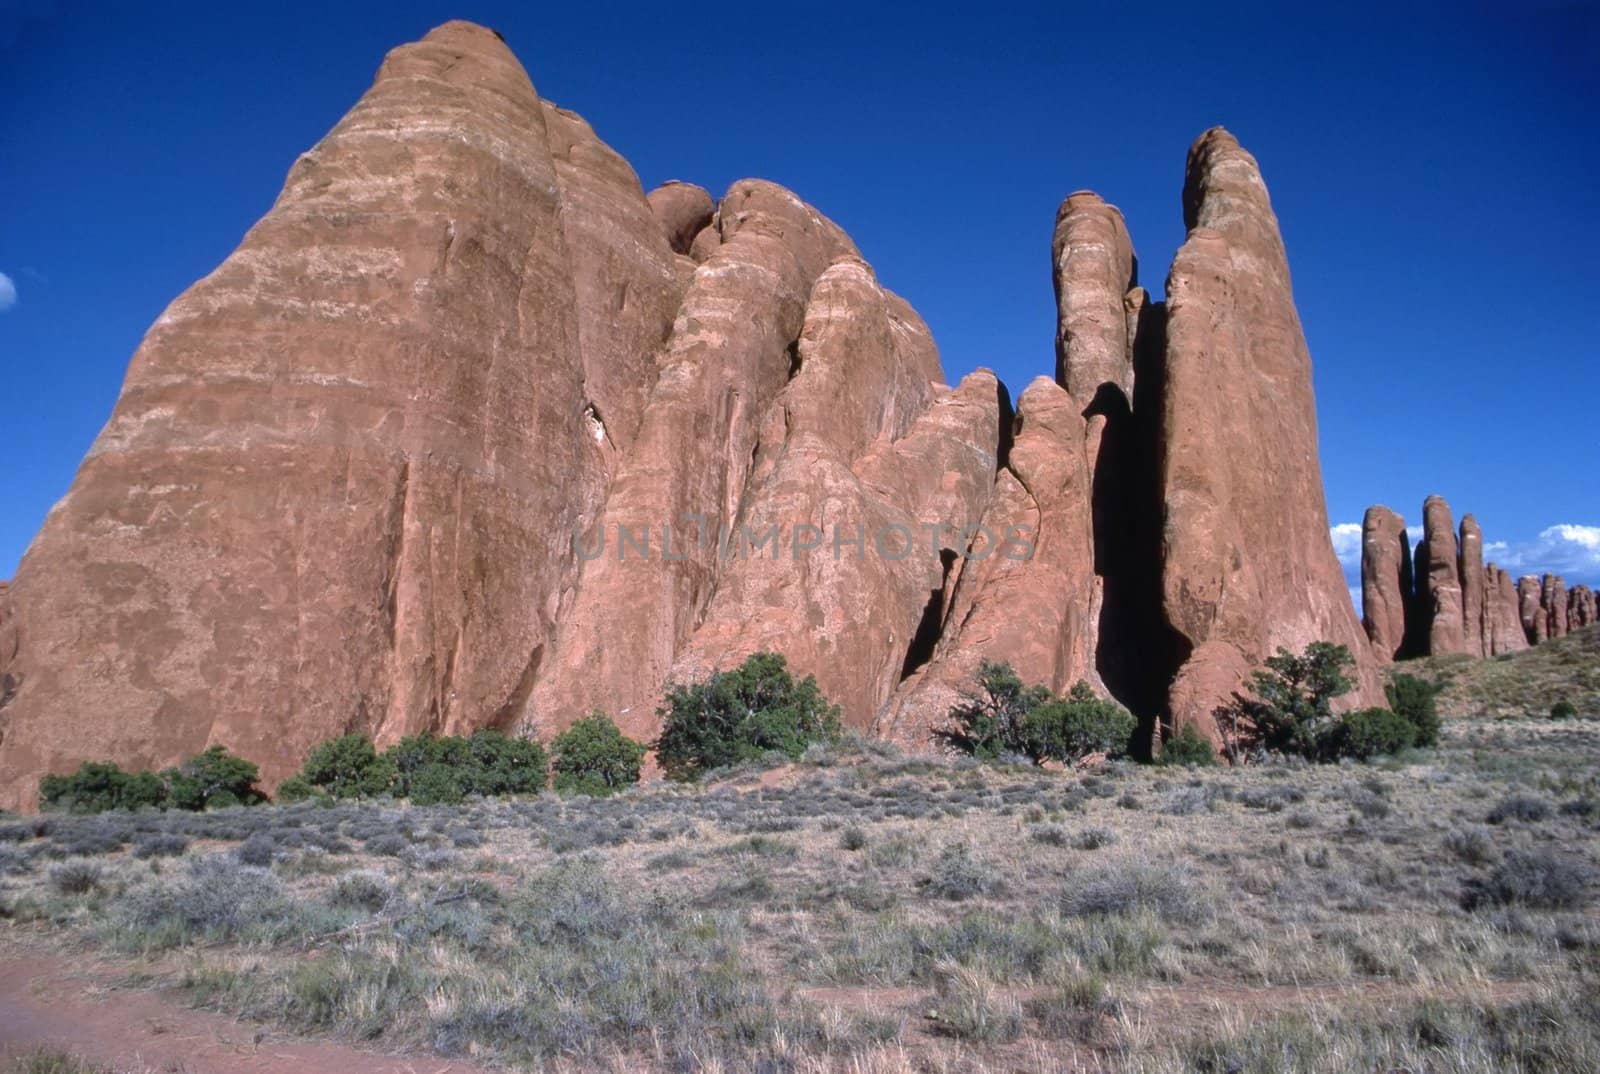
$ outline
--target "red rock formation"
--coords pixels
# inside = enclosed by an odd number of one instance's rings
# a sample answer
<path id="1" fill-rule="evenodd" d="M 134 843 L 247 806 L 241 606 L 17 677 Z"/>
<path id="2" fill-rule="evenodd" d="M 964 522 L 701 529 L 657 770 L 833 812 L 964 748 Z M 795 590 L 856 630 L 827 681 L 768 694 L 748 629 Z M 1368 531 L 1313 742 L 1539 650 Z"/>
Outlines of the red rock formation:
<path id="1" fill-rule="evenodd" d="M 1597 607 L 1596 594 L 1586 585 L 1578 584 L 1569 592 L 1569 606 L 1568 617 L 1569 631 L 1575 631 L 1597 622 Z"/>
<path id="2" fill-rule="evenodd" d="M 1085 452 L 1086 425 L 1080 404 L 1051 380 L 1040 377 L 1018 399 L 1014 441 L 980 526 L 988 536 L 953 566 L 944 631 L 927 665 L 911 677 L 879 718 L 877 733 L 907 742 L 926 741 L 929 729 L 940 724 L 985 659 L 1009 661 L 1025 681 L 1064 690 L 1079 679 L 1097 683 L 1094 639 L 1097 616 L 1090 504 L 1091 480 Z"/>
<path id="3" fill-rule="evenodd" d="M 1464 606 L 1457 540 L 1449 506 L 1440 496 L 1429 496 L 1424 502 L 1424 535 L 1416 550 L 1417 605 L 1419 620 L 1424 626 L 1418 635 L 1427 639 L 1427 653 L 1431 655 L 1467 653 L 1464 625 Z"/>
<path id="4" fill-rule="evenodd" d="M 674 251 L 680 254 L 688 254 L 697 235 L 712 224 L 716 205 L 709 194 L 703 187 L 674 180 L 657 187 L 646 196 L 649 206 L 659 220 Z"/>
<path id="5" fill-rule="evenodd" d="M 135 356 L 120 400 L 69 491 L 25 556 L 14 583 L 20 688 L 1 714 L 0 795 L 9 806 L 27 797 L 36 776 L 94 756 L 155 767 L 218 742 L 258 761 L 269 783 L 292 770 L 315 741 L 355 727 L 389 738 L 428 727 L 449 731 L 512 718 L 536 674 L 562 591 L 572 583 L 567 534 L 598 506 L 605 485 L 606 455 L 584 418 L 599 388 L 588 375 L 631 363 L 589 331 L 630 349 L 671 320 L 670 249 L 652 221 L 625 260 L 569 251 L 567 227 L 589 242 L 607 211 L 651 220 L 636 180 L 581 129 L 556 131 L 520 66 L 491 31 L 454 22 L 389 55 L 372 88 L 330 134 L 296 163 L 275 206 L 222 266 L 183 295 L 158 319 Z M 639 324 L 612 325 L 580 308 L 623 292 L 637 304 Z M 609 422 L 628 411 L 628 386 L 617 384 Z"/>
<path id="6" fill-rule="evenodd" d="M 1375 657 L 1385 664 L 1406 654 L 1406 614 L 1413 587 L 1411 550 L 1403 518 L 1385 506 L 1372 506 L 1366 511 L 1363 522 L 1361 571 L 1363 604 L 1363 624 Z"/>
<path id="7" fill-rule="evenodd" d="M 1089 193 L 1068 197 L 1054 232 L 1058 380 L 1030 384 L 1013 416 L 1003 387 L 985 370 L 947 388 L 927 326 L 877 281 L 844 232 L 788 190 L 755 180 L 736 182 L 719 203 L 688 183 L 644 193 L 634 173 L 577 115 L 543 101 L 493 32 L 453 22 L 390 54 L 368 94 L 292 171 L 277 203 L 219 268 L 172 303 L 138 349 L 111 420 L 0 598 L 0 807 L 27 803 L 39 775 L 97 757 L 157 768 L 218 742 L 260 763 L 268 786 L 297 767 L 314 742 L 355 729 L 386 743 L 418 731 L 463 732 L 489 725 L 551 732 L 600 707 L 638 738 L 655 734 L 662 686 L 773 647 L 844 705 L 847 722 L 921 746 L 984 658 L 1009 660 L 1027 680 L 1062 689 L 1083 678 L 1154 720 L 1160 708 L 1200 726 L 1272 649 L 1330 639 L 1361 653 L 1359 704 L 1381 699 L 1327 534 L 1309 367 L 1275 220 L 1254 161 L 1220 128 L 1191 149 L 1184 200 L 1189 236 L 1172 269 L 1170 312 L 1136 286 L 1134 252 L 1120 213 Z"/>
<path id="8" fill-rule="evenodd" d="M 16 624 L 12 613 L 9 583 L 0 581 L 0 710 L 4 709 L 14 693 L 18 684 L 16 677 L 11 674 L 9 670 L 15 656 L 17 647 Z M 4 729 L 4 724 L 0 722 L 0 729 Z"/>
<path id="9" fill-rule="evenodd" d="M 1121 213 L 1093 193 L 1082 191 L 1070 195 L 1059 207 L 1052 246 L 1054 281 L 1058 311 L 1056 382 L 1087 407 L 1104 384 L 1116 386 L 1130 403 L 1133 397 L 1134 377 L 1133 357 L 1129 339 L 1128 294 L 1137 284 L 1133 249 Z"/>
<path id="10" fill-rule="evenodd" d="M 781 533 L 778 555 L 752 554 L 740 543 L 720 566 L 714 598 L 670 671 L 675 681 L 686 681 L 765 649 L 782 651 L 795 667 L 815 673 L 824 692 L 841 706 L 848 724 L 864 731 L 919 656 L 916 645 L 930 649 L 942 623 L 942 600 L 948 565 L 966 549 L 960 534 L 976 523 L 991 492 L 999 434 L 997 385 L 988 374 L 973 374 L 958 391 L 934 388 L 941 371 L 931 338 L 919 319 L 880 288 L 865 263 L 847 257 L 828 267 L 812 289 L 799 342 L 799 370 L 778 395 L 760 428 L 754 463 L 737 518 L 746 533 Z M 815 521 L 823 531 L 804 539 L 818 547 L 797 551 L 792 531 L 797 521 Z"/>
<path id="11" fill-rule="evenodd" d="M 1548 620 L 1542 604 L 1542 585 L 1538 576 L 1526 575 L 1519 578 L 1517 585 L 1519 600 L 1519 609 L 1526 636 L 1531 645 L 1548 639 Z"/>
<path id="12" fill-rule="evenodd" d="M 856 252 L 841 230 L 789 192 L 769 183 L 743 180 L 727 191 L 719 210 L 722 244 L 694 273 L 664 353 L 634 449 L 620 460 L 610 493 L 587 540 L 602 541 L 604 553 L 584 563 L 577 584 L 562 607 L 560 634 L 543 667 L 523 717 L 538 730 L 558 729 L 599 707 L 615 714 L 620 727 L 637 736 L 655 725 L 654 709 L 663 681 L 716 589 L 719 541 L 694 539 L 689 547 L 662 552 L 662 526 L 692 532 L 695 520 L 704 520 L 705 533 L 735 532 L 762 420 L 788 380 L 811 286 L 832 261 Z M 653 534 L 658 554 L 649 556 L 642 541 L 631 556 L 619 539 L 623 531 L 638 536 Z M 622 608 L 628 609 L 625 629 L 617 621 Z"/>
<path id="13" fill-rule="evenodd" d="M 1329 535 L 1318 456 L 1310 360 L 1295 310 L 1285 251 L 1256 161 L 1219 127 L 1203 135 L 1190 151 L 1184 194 L 1187 235 L 1168 279 L 1161 485 L 1167 507 L 1163 575 L 1166 620 L 1190 650 L 1170 692 L 1172 719 L 1212 731 L 1212 710 L 1226 699 L 1252 666 L 1281 646 L 1296 651 L 1318 639 L 1346 645 L 1358 657 L 1360 685 L 1349 700 L 1360 705 L 1382 703 L 1375 664 L 1355 615 Z"/>
<path id="14" fill-rule="evenodd" d="M 1544 612 L 1546 627 L 1545 636 L 1550 639 L 1564 637 L 1569 631 L 1568 606 L 1568 597 L 1563 577 L 1547 573 L 1541 579 L 1541 606 Z"/>
<path id="15" fill-rule="evenodd" d="M 1487 593 L 1484 576 L 1482 532 L 1473 515 L 1469 513 L 1463 516 L 1460 523 L 1457 567 L 1462 604 L 1463 650 L 1473 657 L 1482 658 L 1487 655 L 1485 640 L 1486 631 Z"/>
<path id="16" fill-rule="evenodd" d="M 1485 567 L 1488 630 L 1486 655 L 1493 656 L 1525 650 L 1529 646 L 1520 612 L 1520 599 L 1516 585 L 1507 572 L 1491 563 Z"/>

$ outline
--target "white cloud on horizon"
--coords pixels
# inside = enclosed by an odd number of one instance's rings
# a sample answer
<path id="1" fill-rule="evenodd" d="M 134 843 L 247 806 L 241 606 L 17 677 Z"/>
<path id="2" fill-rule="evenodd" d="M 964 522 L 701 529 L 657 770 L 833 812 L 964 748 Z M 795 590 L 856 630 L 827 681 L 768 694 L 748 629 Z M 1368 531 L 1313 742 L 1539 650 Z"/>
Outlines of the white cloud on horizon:
<path id="1" fill-rule="evenodd" d="M 4 273 L 0 273 L 0 313 L 8 310 L 17 303 L 17 289 L 12 279 Z"/>
<path id="2" fill-rule="evenodd" d="M 1560 523 L 1546 528 L 1532 541 L 1511 543 L 1500 541 L 1485 546 L 1485 557 L 1513 575 L 1552 573 L 1562 575 L 1569 587 L 1580 583 L 1595 587 L 1600 586 L 1600 526 L 1568 523 Z"/>
<path id="3" fill-rule="evenodd" d="M 1330 527 L 1330 536 L 1336 556 L 1339 560 L 1350 594 L 1353 605 L 1358 615 L 1362 613 L 1361 583 L 1362 524 L 1353 522 L 1335 524 Z"/>

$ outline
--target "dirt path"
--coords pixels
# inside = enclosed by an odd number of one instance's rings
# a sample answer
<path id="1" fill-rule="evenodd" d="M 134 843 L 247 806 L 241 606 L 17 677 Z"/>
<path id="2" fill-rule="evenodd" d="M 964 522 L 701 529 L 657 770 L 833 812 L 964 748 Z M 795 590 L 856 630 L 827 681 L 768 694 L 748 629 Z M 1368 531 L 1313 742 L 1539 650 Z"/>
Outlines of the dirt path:
<path id="1" fill-rule="evenodd" d="M 384 1056 L 331 1041 L 291 1041 L 268 1029 L 218 1014 L 191 1009 L 163 993 L 118 987 L 130 967 L 90 956 L 75 958 L 33 949 L 0 950 L 0 1059 L 41 1047 L 52 1047 L 113 1067 L 120 1074 L 247 1074 L 288 1071 L 297 1074 L 491 1074 L 491 1067 L 427 1056 Z M 1218 1011 L 1280 1011 L 1333 1003 L 1370 1006 L 1414 1001 L 1426 996 L 1506 1002 L 1531 992 L 1528 983 L 1483 982 L 1467 988 L 1425 989 L 1387 981 L 1307 987 L 1161 986 L 1131 989 L 1125 997 L 1141 1009 L 1162 1011 L 1167 1027 L 1198 1028 L 1215 1020 Z M 897 1012 L 906 1015 L 910 1052 L 938 1051 L 937 1029 L 917 1016 L 935 1001 L 929 988 L 830 987 L 798 989 L 797 994 L 811 1002 L 878 1014 Z M 1093 1050 L 1056 1041 L 1088 1070 L 1096 1060 Z M 1032 989 L 1005 989 L 1019 1001 L 1039 993 Z"/>
<path id="2" fill-rule="evenodd" d="M 158 993 L 114 988 L 115 968 L 92 960 L 72 960 L 58 956 L 0 952 L 0 1057 L 9 1057 L 39 1047 L 53 1047 L 124 1071 L 181 1072 L 185 1074 L 250 1074 L 268 1071 L 301 1074 L 487 1074 L 489 1068 L 432 1057 L 383 1056 L 332 1042 L 287 1041 L 268 1030 L 213 1013 L 186 1008 Z"/>

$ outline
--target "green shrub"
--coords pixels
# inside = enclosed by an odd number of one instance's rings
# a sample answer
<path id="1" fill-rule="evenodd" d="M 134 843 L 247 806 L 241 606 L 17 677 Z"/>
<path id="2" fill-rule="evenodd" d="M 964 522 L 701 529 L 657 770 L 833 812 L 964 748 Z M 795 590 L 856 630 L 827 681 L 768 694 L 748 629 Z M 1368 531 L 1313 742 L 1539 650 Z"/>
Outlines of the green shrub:
<path id="1" fill-rule="evenodd" d="M 1037 763 L 1048 760 L 1072 763 L 1094 754 L 1102 753 L 1118 758 L 1128 752 L 1136 727 L 1135 718 L 1115 702 L 1097 697 L 1087 683 L 1081 680 L 1074 684 L 1064 698 L 1053 698 L 1029 712 L 1022 722 L 1027 755 Z"/>
<path id="2" fill-rule="evenodd" d="M 736 669 L 712 674 L 706 681 L 683 685 L 670 683 L 659 711 L 664 726 L 655 746 L 662 768 L 671 779 L 691 780 L 707 770 L 757 759 L 773 751 L 797 760 L 811 743 L 834 741 L 840 734 L 838 709 L 821 694 L 812 676 L 795 683 L 781 655 L 763 651 L 752 656 Z"/>
<path id="3" fill-rule="evenodd" d="M 1561 700 L 1552 705 L 1549 716 L 1552 720 L 1574 719 L 1577 715 L 1577 708 L 1570 700 Z"/>
<path id="4" fill-rule="evenodd" d="M 233 755 L 223 746 L 216 745 L 162 774 L 166 784 L 169 804 L 174 808 L 196 811 L 231 806 L 257 804 L 266 800 L 266 796 L 255 786 L 259 768 L 253 763 Z"/>
<path id="5" fill-rule="evenodd" d="M 1347 647 L 1320 641 L 1309 644 L 1299 656 L 1281 647 L 1251 676 L 1250 695 L 1235 694 L 1232 703 L 1216 710 L 1225 752 L 1231 760 L 1243 761 L 1252 753 L 1262 752 L 1315 757 L 1321 752 L 1322 740 L 1333 721 L 1332 702 L 1354 688 L 1349 672 L 1355 660 Z"/>
<path id="6" fill-rule="evenodd" d="M 1050 690 L 1042 685 L 1026 686 L 1008 663 L 984 660 L 980 665 L 973 689 L 949 712 L 950 724 L 934 732 L 935 738 L 956 751 L 993 762 L 1007 754 L 1029 756 L 1028 718 L 1032 712 L 1054 700 Z"/>
<path id="7" fill-rule="evenodd" d="M 435 766 L 454 768 L 463 766 L 469 761 L 464 739 L 454 737 L 439 737 L 430 732 L 403 738 L 383 754 L 394 771 L 393 793 L 398 797 L 417 799 L 416 783 L 424 771 Z M 428 779 L 431 784 L 438 774 L 432 773 Z M 459 800 L 461 796 L 458 790 L 455 800 Z"/>
<path id="8" fill-rule="evenodd" d="M 128 773 L 112 762 L 90 762 L 82 763 L 77 771 L 69 775 L 45 775 L 39 785 L 41 810 L 89 814 L 112 810 L 136 810 L 142 808 L 163 808 L 166 803 L 166 787 L 158 776 L 148 772 Z"/>
<path id="9" fill-rule="evenodd" d="M 543 746 L 536 739 L 512 737 L 496 730 L 483 729 L 466 738 L 467 761 L 462 773 L 463 788 L 466 793 L 487 796 L 518 794 L 536 794 L 545 788 L 548 776 L 548 760 Z"/>
<path id="10" fill-rule="evenodd" d="M 1432 682 L 1407 674 L 1399 674 L 1384 689 L 1391 710 L 1415 728 L 1413 746 L 1430 747 L 1437 745 L 1442 722 L 1437 711 L 1437 698 L 1445 684 Z"/>
<path id="11" fill-rule="evenodd" d="M 598 711 L 588 717 L 580 720 L 552 740 L 551 747 L 554 791 L 562 795 L 579 794 L 594 796 L 608 796 L 637 783 L 647 747 L 625 736 L 609 717 Z"/>
<path id="12" fill-rule="evenodd" d="M 1417 728 L 1411 721 L 1388 709 L 1374 707 L 1352 711 L 1341 716 L 1322 736 L 1319 759 L 1334 760 L 1347 757 L 1364 760 L 1383 755 L 1391 755 L 1416 744 Z"/>
<path id="13" fill-rule="evenodd" d="M 280 803 L 291 803 L 313 799 L 328 799 L 329 795 L 321 788 L 312 784 L 302 775 L 296 774 L 279 785 L 276 791 L 276 800 Z"/>
<path id="14" fill-rule="evenodd" d="M 1049 759 L 1070 763 L 1101 752 L 1116 757 L 1127 753 L 1136 728 L 1135 718 L 1115 702 L 1097 697 L 1085 681 L 1076 682 L 1064 698 L 1042 685 L 1027 686 L 1008 663 L 983 661 L 975 678 L 974 686 L 950 712 L 947 726 L 934 732 L 936 738 L 950 748 L 990 762 L 1014 755 L 1040 765 Z"/>
<path id="15" fill-rule="evenodd" d="M 387 758 L 379 755 L 370 739 L 365 734 L 353 733 L 320 743 L 311 752 L 298 775 L 305 784 L 335 798 L 353 798 L 375 796 L 389 791 L 394 778 L 393 765 Z"/>
<path id="16" fill-rule="evenodd" d="M 538 792 L 545 787 L 547 764 L 544 750 L 536 740 L 509 737 L 500 731 L 484 729 L 469 737 L 437 736 L 430 732 L 405 738 L 383 754 L 382 759 L 393 774 L 392 791 L 396 796 L 410 798 L 415 804 L 455 804 L 469 794 L 488 796 Z"/>
<path id="17" fill-rule="evenodd" d="M 165 809 L 170 808 L 195 811 L 219 807 L 256 804 L 267 799 L 256 786 L 257 765 L 237 757 L 218 744 L 158 775 L 148 771 L 130 773 L 111 762 L 84 762 L 73 775 L 47 775 L 40 780 L 40 803 L 43 810 L 90 814 L 111 810 Z"/>
<path id="18" fill-rule="evenodd" d="M 409 782 L 407 796 L 414 804 L 423 805 L 442 804 L 446 805 L 457 804 L 464 800 L 466 794 L 462 769 L 448 763 L 428 763 L 415 772 Z"/>
<path id="19" fill-rule="evenodd" d="M 1163 743 L 1157 763 L 1164 766 L 1210 766 L 1216 764 L 1216 756 L 1213 744 L 1194 724 L 1185 724 L 1174 734 L 1167 737 Z"/>

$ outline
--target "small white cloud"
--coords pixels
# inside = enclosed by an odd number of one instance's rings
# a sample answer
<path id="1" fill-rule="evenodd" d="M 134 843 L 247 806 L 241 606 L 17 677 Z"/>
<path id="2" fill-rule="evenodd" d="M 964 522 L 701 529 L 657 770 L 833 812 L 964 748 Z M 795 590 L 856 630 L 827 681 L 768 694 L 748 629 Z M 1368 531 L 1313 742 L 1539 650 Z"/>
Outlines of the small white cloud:
<path id="1" fill-rule="evenodd" d="M 1543 530 L 1540 536 L 1544 540 L 1569 542 L 1600 553 L 1600 526 L 1575 525 L 1571 524 L 1559 524 Z"/>
<path id="2" fill-rule="evenodd" d="M 1600 526 L 1565 523 L 1548 526 L 1532 541 L 1514 542 L 1497 541 L 1485 547 L 1485 557 L 1513 575 L 1550 573 L 1562 575 L 1569 586 L 1581 583 L 1593 586 L 1600 585 Z"/>
<path id="3" fill-rule="evenodd" d="M 1352 522 L 1333 525 L 1330 529 L 1330 538 L 1351 595 L 1352 604 L 1359 614 L 1362 608 L 1361 585 L 1362 525 Z"/>
<path id="4" fill-rule="evenodd" d="M 1352 557 L 1359 563 L 1361 548 L 1362 526 L 1357 523 L 1341 523 L 1330 527 L 1330 537 L 1336 554 L 1342 562 Z"/>
<path id="5" fill-rule="evenodd" d="M 0 273 L 0 312 L 8 310 L 17 303 L 17 288 L 11 278 L 4 273 Z"/>

